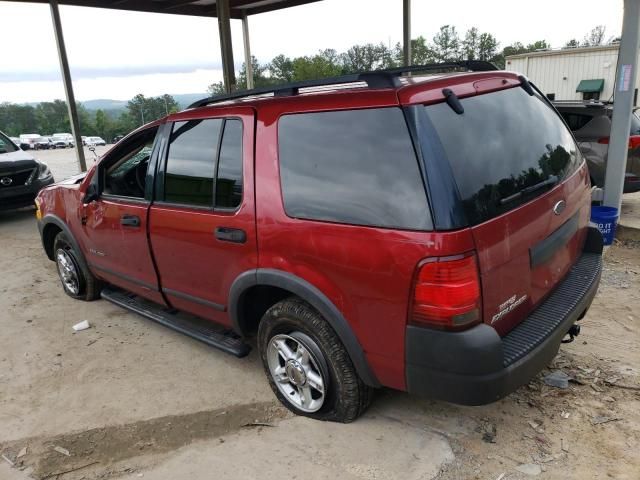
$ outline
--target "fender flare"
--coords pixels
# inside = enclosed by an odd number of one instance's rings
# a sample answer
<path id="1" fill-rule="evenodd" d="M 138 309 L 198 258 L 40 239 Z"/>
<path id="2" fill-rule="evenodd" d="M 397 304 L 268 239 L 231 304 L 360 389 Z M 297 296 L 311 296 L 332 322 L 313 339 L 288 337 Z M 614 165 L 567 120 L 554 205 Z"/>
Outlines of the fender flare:
<path id="1" fill-rule="evenodd" d="M 61 229 L 69 239 L 75 251 L 80 258 L 79 259 L 88 270 L 88 265 L 83 251 L 66 223 L 59 217 L 53 214 L 46 214 L 38 223 L 38 227 L 40 234 L 43 247 L 46 253 L 47 249 L 45 244 L 44 231 L 47 225 L 52 224 Z M 53 253 L 51 257 L 47 254 L 50 260 L 54 260 Z"/>
<path id="2" fill-rule="evenodd" d="M 241 335 L 245 334 L 241 325 L 240 319 L 242 315 L 241 306 L 244 294 L 252 287 L 260 285 L 277 287 L 291 292 L 301 298 L 315 308 L 331 326 L 341 340 L 354 364 L 356 371 L 365 384 L 374 387 L 381 387 L 367 360 L 363 349 L 349 324 L 337 307 L 316 287 L 305 280 L 290 273 L 274 269 L 258 269 L 245 272 L 238 276 L 231 286 L 228 306 L 229 316 L 235 331 Z"/>

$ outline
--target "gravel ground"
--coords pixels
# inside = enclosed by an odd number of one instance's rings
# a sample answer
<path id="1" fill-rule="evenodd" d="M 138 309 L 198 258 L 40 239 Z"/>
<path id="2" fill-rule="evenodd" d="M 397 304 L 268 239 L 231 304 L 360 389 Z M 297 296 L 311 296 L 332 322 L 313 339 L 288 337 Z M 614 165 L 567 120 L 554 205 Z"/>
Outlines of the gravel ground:
<path id="1" fill-rule="evenodd" d="M 583 324 L 582 334 L 574 343 L 562 346 L 561 353 L 542 375 L 504 400 L 482 407 L 462 407 L 387 390 L 378 391 L 372 408 L 355 424 L 339 425 L 292 417 L 275 402 L 255 352 L 245 359 L 236 359 L 102 301 L 87 303 L 72 300 L 63 294 L 53 265 L 42 252 L 31 210 L 0 214 L 0 404 L 0 480 L 35 478 L 66 480 L 120 478 L 180 479 L 185 478 L 261 478 L 281 476 L 302 479 L 529 479 L 640 479 L 640 374 L 640 243 L 618 243 L 607 251 L 601 289 Z M 72 150 L 37 152 L 50 165 L 58 179 L 76 172 Z M 572 378 L 567 389 L 551 388 L 542 382 L 543 374 L 560 369 Z M 86 318 L 92 325 L 91 329 L 73 334 L 71 326 Z"/>

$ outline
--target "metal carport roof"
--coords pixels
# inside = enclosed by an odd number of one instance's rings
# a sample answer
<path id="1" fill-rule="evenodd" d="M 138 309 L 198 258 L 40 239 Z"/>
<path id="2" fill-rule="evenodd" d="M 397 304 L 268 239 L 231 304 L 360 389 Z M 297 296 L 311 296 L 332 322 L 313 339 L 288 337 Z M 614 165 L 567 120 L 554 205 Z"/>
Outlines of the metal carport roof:
<path id="1" fill-rule="evenodd" d="M 217 9 L 216 0 L 116 0 L 112 1 L 98 0 L 59 0 L 59 5 L 66 5 L 146 12 L 153 13 L 176 14 L 209 17 L 217 17 Z M 243 14 L 251 15 L 278 10 L 315 2 L 321 0 L 229 0 L 230 18 L 241 19 Z M 50 4 L 49 0 L 29 0 L 30 3 L 37 3 Z"/>

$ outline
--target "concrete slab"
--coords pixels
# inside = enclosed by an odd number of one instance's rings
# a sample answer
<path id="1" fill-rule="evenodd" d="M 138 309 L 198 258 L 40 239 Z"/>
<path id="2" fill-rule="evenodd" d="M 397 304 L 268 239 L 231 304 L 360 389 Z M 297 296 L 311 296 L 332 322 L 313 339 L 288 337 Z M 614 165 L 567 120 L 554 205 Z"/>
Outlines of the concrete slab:
<path id="1" fill-rule="evenodd" d="M 616 234 L 616 238 L 623 240 L 640 240 L 640 192 L 623 195 L 620 217 Z"/>

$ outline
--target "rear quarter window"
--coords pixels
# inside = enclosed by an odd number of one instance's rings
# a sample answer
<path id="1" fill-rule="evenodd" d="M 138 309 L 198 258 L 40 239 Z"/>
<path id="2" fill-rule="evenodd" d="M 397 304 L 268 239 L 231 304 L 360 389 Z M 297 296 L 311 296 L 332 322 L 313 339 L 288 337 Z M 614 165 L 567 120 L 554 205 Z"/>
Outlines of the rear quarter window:
<path id="1" fill-rule="evenodd" d="M 282 192 L 285 210 L 290 217 L 358 225 L 415 230 L 431 230 L 432 225 L 421 173 L 402 111 L 398 108 L 369 109 L 296 114 L 281 116 L 278 127 L 279 156 Z"/>
<path id="2" fill-rule="evenodd" d="M 521 88 L 518 87 L 475 96 L 460 100 L 465 110 L 463 114 L 456 114 L 445 102 L 425 107 L 429 120 L 427 128 L 435 130 L 436 134 L 430 136 L 441 142 L 441 148 L 435 149 L 446 157 L 451 167 L 468 222 L 475 225 L 507 212 L 545 193 L 574 172 L 581 163 L 582 157 L 570 132 L 556 112 L 538 95 L 530 96 Z"/>

